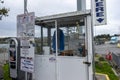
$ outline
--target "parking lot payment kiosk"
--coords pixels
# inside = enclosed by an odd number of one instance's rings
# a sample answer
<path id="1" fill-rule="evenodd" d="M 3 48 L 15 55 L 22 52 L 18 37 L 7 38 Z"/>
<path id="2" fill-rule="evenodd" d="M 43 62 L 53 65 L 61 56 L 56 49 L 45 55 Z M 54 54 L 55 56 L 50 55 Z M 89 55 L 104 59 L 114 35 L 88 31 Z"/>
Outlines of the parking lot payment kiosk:
<path id="1" fill-rule="evenodd" d="M 10 74 L 10 77 L 14 80 L 24 80 L 25 77 L 24 76 L 25 73 L 24 72 L 20 70 L 20 43 L 19 39 L 15 38 L 11 38 L 9 41 L 9 45 L 10 43 L 9 48 L 9 68 L 10 72 L 9 70 Z"/>
<path id="2" fill-rule="evenodd" d="M 92 34 L 92 28 L 91 19 L 90 10 L 85 10 L 87 11 L 80 11 L 65 13 L 57 14 L 48 16 L 38 17 L 37 17 L 35 21 L 36 21 L 35 24 L 39 26 L 41 30 L 40 29 L 41 33 L 40 38 L 36 38 L 37 46 L 39 43 L 40 47 L 36 46 L 37 49 L 35 49 L 41 51 L 39 52 L 36 51 L 35 60 L 35 66 L 34 79 L 37 80 L 94 80 L 93 63 L 93 57 Z M 47 33 L 47 37 L 46 35 L 43 35 Z M 79 27 L 82 26 L 83 26 L 83 28 Z M 46 28 L 46 32 L 44 31 Z"/>

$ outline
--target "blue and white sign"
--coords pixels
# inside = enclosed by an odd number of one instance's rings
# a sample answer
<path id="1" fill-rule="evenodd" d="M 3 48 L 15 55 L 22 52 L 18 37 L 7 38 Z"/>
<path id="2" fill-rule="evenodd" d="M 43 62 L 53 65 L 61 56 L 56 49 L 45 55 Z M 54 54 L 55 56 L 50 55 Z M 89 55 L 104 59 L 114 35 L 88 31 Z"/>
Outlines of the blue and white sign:
<path id="1" fill-rule="evenodd" d="M 94 5 L 93 6 L 93 22 L 95 23 L 92 23 L 96 26 L 103 25 L 105 25 L 107 21 L 106 18 L 106 0 L 93 0 Z"/>
<path id="2" fill-rule="evenodd" d="M 31 72 L 31 73 L 34 72 L 34 61 L 32 57 L 28 59 L 22 58 L 21 59 L 21 66 L 20 66 L 22 71 Z"/>

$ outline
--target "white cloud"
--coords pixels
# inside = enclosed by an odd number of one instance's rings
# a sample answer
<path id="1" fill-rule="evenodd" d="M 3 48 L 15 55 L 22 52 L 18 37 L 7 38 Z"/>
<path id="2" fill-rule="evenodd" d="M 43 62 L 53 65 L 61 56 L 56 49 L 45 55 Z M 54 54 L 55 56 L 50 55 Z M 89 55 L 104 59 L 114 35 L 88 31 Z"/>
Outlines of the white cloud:
<path id="1" fill-rule="evenodd" d="M 119 27 L 118 26 L 108 25 L 104 26 L 106 25 L 102 26 L 95 26 L 94 29 L 94 35 L 104 34 L 108 34 L 112 35 L 115 34 L 119 34 L 119 29 L 118 31 Z"/>
<path id="2" fill-rule="evenodd" d="M 38 16 L 42 16 L 55 14 L 60 13 L 74 11 L 76 10 L 76 1 L 74 0 L 54 0 L 48 1 L 50 0 L 43 0 L 45 1 L 40 0 L 32 1 L 34 0 L 29 0 L 28 3 L 28 11 L 35 11 Z"/>
<path id="3" fill-rule="evenodd" d="M 27 0 L 28 2 L 28 11 L 31 12 L 35 12 L 36 16 L 43 16 L 55 14 L 67 12 L 76 11 L 77 4 L 76 6 L 76 0 L 50 0 L 52 1 L 48 0 Z M 5 0 L 5 2 L 3 6 L 7 6 L 6 7 L 10 8 L 9 16 L 5 18 L 4 17 L 2 21 L 0 21 L 0 29 L 1 27 L 0 31 L 2 32 L 0 35 L 1 36 L 16 36 L 16 17 L 19 13 L 20 14 L 24 13 L 24 8 L 23 10 L 24 6 L 24 0 Z M 96 26 L 94 30 L 96 34 L 102 34 L 107 33 L 111 34 L 118 33 L 120 30 L 118 29 L 120 26 L 120 13 L 119 9 L 120 5 L 119 6 L 120 0 L 106 0 L 107 2 L 107 25 L 101 26 Z M 91 0 L 86 0 L 87 2 L 87 9 L 90 9 Z"/>

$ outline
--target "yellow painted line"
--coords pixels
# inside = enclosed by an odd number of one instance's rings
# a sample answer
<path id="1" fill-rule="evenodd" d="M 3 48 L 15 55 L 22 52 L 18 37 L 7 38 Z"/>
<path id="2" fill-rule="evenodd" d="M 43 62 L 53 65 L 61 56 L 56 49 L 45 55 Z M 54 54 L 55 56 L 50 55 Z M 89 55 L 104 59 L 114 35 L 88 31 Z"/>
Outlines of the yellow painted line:
<path id="1" fill-rule="evenodd" d="M 97 73 L 94 74 L 103 75 L 105 76 L 107 80 L 110 80 L 107 74 Z"/>

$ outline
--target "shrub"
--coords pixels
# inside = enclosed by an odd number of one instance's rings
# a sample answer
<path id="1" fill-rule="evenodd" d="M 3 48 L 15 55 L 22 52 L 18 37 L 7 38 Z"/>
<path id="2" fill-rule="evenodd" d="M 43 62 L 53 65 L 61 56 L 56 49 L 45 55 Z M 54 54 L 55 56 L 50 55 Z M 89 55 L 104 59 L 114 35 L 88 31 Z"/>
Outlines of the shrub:
<path id="1" fill-rule="evenodd" d="M 105 61 L 104 57 L 99 57 L 99 61 Z"/>

